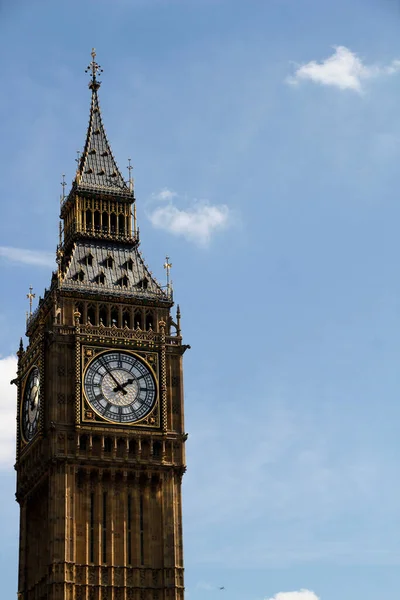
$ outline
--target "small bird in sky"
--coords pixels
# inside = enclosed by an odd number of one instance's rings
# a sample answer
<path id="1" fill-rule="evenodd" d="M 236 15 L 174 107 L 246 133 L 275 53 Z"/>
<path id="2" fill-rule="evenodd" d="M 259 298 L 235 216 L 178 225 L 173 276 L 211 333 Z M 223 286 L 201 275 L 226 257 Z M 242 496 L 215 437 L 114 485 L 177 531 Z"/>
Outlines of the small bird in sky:
<path id="1" fill-rule="evenodd" d="M 219 590 L 225 590 L 225 588 L 226 587 L 223 586 L 219 587 Z"/>

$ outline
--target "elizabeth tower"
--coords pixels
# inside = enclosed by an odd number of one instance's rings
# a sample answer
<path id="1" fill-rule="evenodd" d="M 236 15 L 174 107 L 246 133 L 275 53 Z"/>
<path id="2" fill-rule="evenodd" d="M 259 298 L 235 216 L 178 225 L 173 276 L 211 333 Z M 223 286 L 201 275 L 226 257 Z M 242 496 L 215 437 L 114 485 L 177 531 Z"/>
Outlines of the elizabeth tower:
<path id="1" fill-rule="evenodd" d="M 126 183 L 116 163 L 103 126 L 98 97 L 100 69 L 94 51 L 89 69 L 91 98 L 90 117 L 84 149 L 69 193 L 62 196 L 57 268 L 35 312 L 29 316 L 27 324 L 28 347 L 24 350 L 22 342 L 18 353 L 17 472 L 17 500 L 20 506 L 19 600 L 183 600 L 183 571 L 181 483 L 185 469 L 182 359 L 186 346 L 182 343 L 179 306 L 175 317 L 170 313 L 173 305 L 171 285 L 161 287 L 147 267 L 140 252 L 132 177 Z"/>

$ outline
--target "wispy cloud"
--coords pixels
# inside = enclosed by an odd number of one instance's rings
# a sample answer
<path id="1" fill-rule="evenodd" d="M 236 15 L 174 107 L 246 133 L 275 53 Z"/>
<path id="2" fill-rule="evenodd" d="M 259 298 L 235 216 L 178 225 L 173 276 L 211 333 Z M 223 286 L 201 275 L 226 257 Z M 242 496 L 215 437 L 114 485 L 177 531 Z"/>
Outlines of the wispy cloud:
<path id="1" fill-rule="evenodd" d="M 148 215 L 151 222 L 154 227 L 165 230 L 174 235 L 180 236 L 201 246 L 206 246 L 210 241 L 213 234 L 227 228 L 230 223 L 230 212 L 228 206 L 224 205 L 213 205 L 206 201 L 192 201 L 190 205 L 180 209 L 172 200 L 178 197 L 177 193 L 166 188 L 157 194 L 153 194 L 152 198 L 161 201 L 167 201 L 168 203 L 154 208 Z"/>
<path id="2" fill-rule="evenodd" d="M 0 395 L 1 399 L 0 408 L 0 468 L 10 468 L 14 461 L 15 457 L 15 443 L 16 421 L 16 387 L 9 382 L 16 377 L 17 365 L 17 359 L 13 356 L 0 358 Z"/>
<path id="3" fill-rule="evenodd" d="M 37 266 L 54 267 L 55 263 L 55 256 L 53 253 L 41 251 L 36 251 L 28 249 L 16 248 L 14 247 L 0 246 L 0 257 L 11 262 Z"/>
<path id="4" fill-rule="evenodd" d="M 344 46 L 338 46 L 332 55 L 321 62 L 311 61 L 305 64 L 298 66 L 293 76 L 288 77 L 286 81 L 291 84 L 295 85 L 308 80 L 323 85 L 336 87 L 342 90 L 352 90 L 358 92 L 362 91 L 364 81 L 384 75 L 392 75 L 400 71 L 400 60 L 393 60 L 389 65 L 383 66 L 365 64 L 359 56 Z"/>
<path id="5" fill-rule="evenodd" d="M 287 592 L 280 592 L 274 596 L 265 600 L 320 600 L 318 596 L 313 592 L 309 590 L 303 589 L 299 591 Z"/>
<path id="6" fill-rule="evenodd" d="M 177 193 L 167 188 L 164 188 L 160 191 L 152 194 L 152 198 L 157 201 L 166 201 L 171 200 L 176 197 L 177 197 Z"/>

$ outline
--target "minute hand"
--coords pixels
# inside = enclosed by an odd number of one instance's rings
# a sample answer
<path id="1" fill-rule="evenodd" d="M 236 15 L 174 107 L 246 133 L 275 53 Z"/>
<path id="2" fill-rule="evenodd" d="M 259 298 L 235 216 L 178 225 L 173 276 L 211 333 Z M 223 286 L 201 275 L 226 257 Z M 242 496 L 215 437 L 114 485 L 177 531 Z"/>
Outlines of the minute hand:
<path id="1" fill-rule="evenodd" d="M 101 361 L 102 366 L 103 366 L 114 381 L 117 385 L 117 386 L 115 389 L 114 387 L 114 391 L 122 391 L 125 396 L 127 393 L 123 388 L 120 383 L 114 376 L 112 372 L 112 371 L 109 370 L 105 362 Z"/>

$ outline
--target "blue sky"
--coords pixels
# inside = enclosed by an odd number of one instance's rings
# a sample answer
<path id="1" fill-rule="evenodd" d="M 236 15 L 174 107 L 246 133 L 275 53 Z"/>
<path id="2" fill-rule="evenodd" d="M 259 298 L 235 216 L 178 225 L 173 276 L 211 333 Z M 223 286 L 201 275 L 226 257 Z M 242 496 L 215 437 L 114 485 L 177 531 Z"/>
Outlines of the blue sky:
<path id="1" fill-rule="evenodd" d="M 372 600 L 394 597 L 400 586 L 400 486 L 398 482 L 400 403 L 400 286 L 398 265 L 400 208 L 400 4 L 394 0 L 136 0 L 71 0 L 67 2 L 0 2 L 0 47 L 3 80 L 0 93 L 0 188 L 3 215 L 0 221 L 1 337 L 0 475 L 2 493 L 0 571 L 5 598 L 16 592 L 18 527 L 14 474 L 15 396 L 8 382 L 12 378 L 19 339 L 24 330 L 28 286 L 32 284 L 38 297 L 49 284 L 57 238 L 61 173 L 69 184 L 74 174 L 76 152 L 84 146 L 90 99 L 85 72 L 93 45 L 104 71 L 100 97 L 105 126 L 121 170 L 132 157 L 142 250 L 153 272 L 162 280 L 165 254 L 171 257 L 175 296 L 182 308 L 184 339 L 193 346 L 185 356 L 186 426 L 189 434 L 184 492 L 186 590 L 188 599 L 273 600 Z"/>

